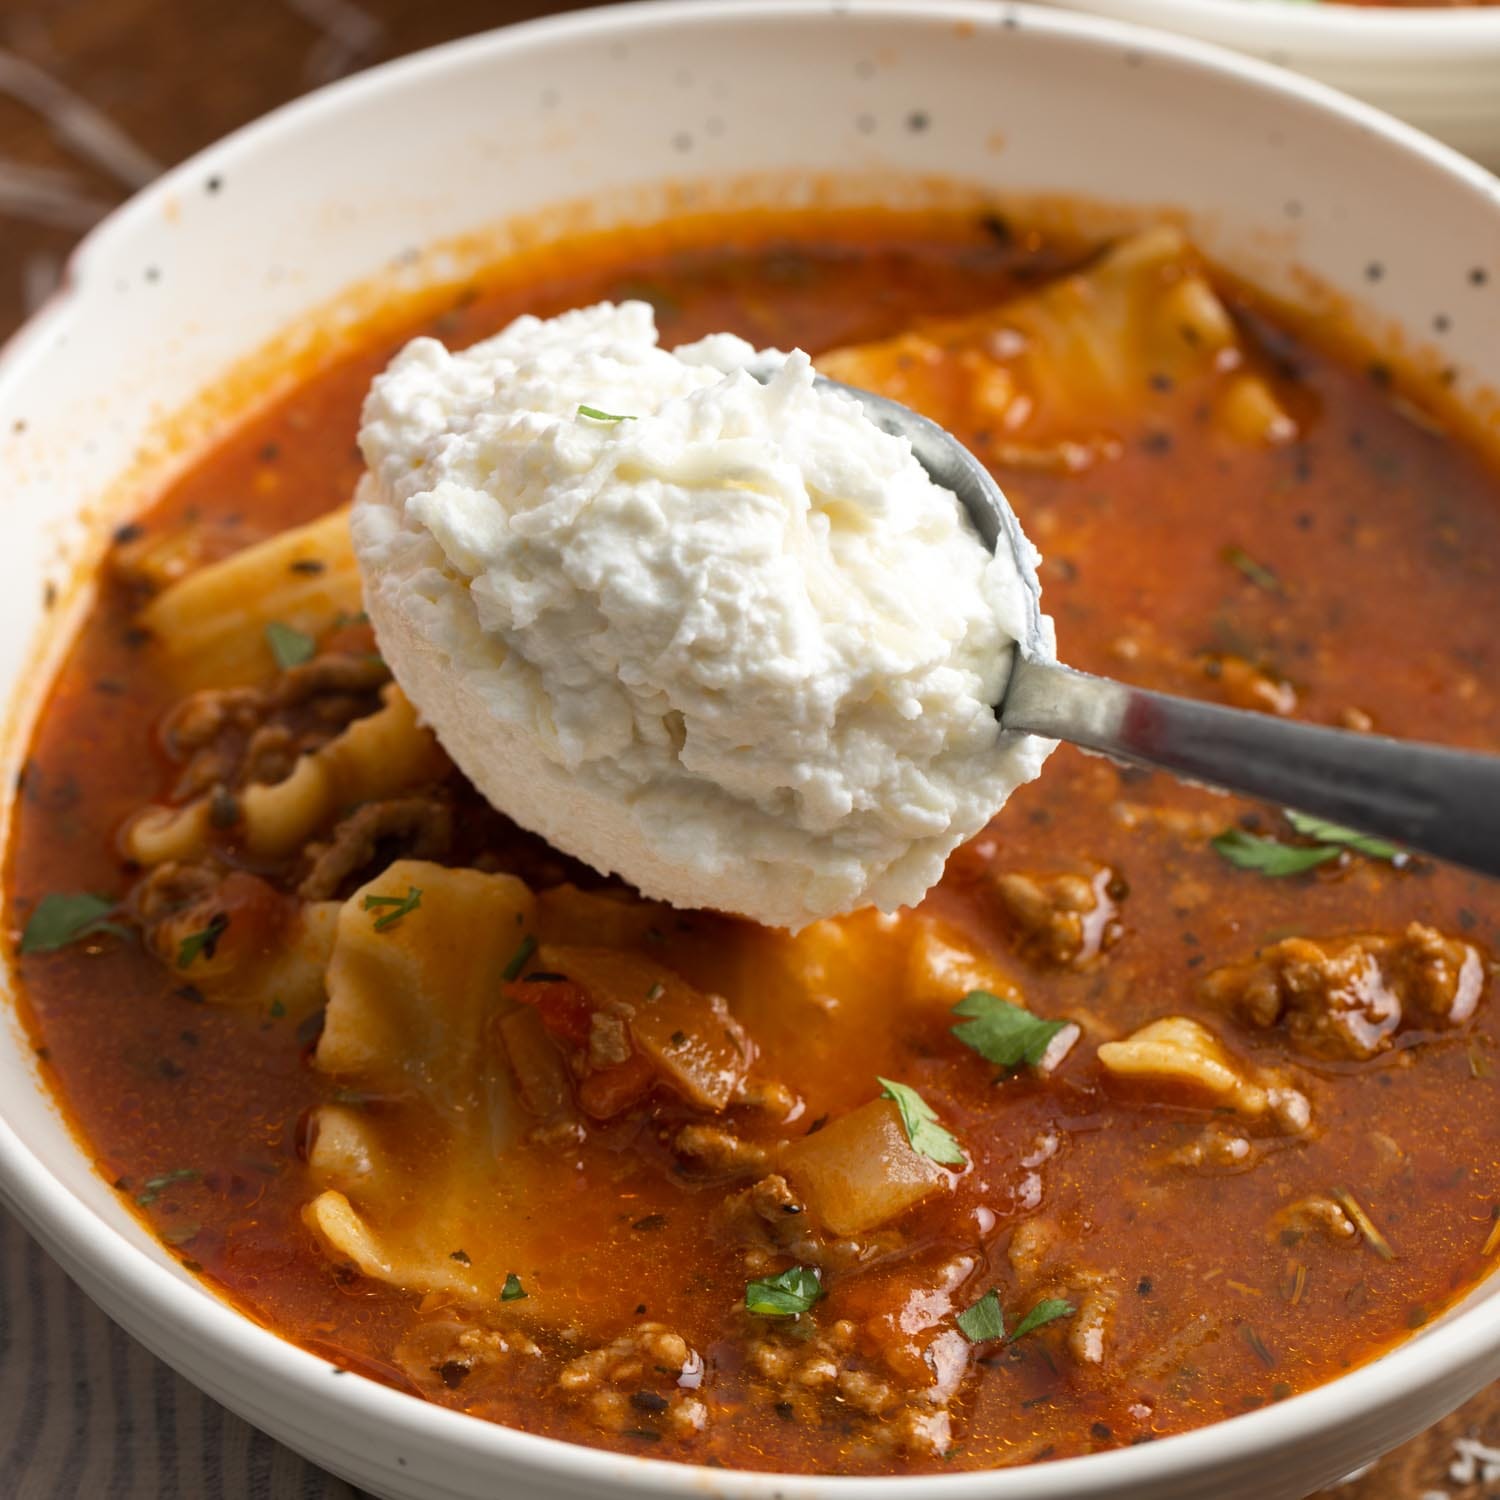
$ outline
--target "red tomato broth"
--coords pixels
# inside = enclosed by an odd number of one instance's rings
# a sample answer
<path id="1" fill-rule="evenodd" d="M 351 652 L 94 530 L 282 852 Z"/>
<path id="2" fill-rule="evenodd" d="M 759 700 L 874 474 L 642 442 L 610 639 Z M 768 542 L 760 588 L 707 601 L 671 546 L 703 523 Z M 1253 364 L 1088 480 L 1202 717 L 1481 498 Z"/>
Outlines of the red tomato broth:
<path id="1" fill-rule="evenodd" d="M 1037 1212 L 1027 1176 L 1040 1170 L 1041 1207 L 1084 1261 L 1121 1279 L 1104 1368 L 1080 1369 L 1061 1347 L 1063 1321 L 1015 1343 L 987 1345 L 953 1405 L 956 1441 L 945 1458 L 884 1452 L 863 1419 L 777 1400 L 747 1367 L 747 1346 L 763 1329 L 739 1310 L 748 1273 L 716 1210 L 723 1186 L 676 1171 L 665 1137 L 693 1112 L 669 1099 L 590 1129 L 580 1172 L 526 1166 L 475 1211 L 526 1219 L 525 1297 L 499 1314 L 525 1320 L 543 1353 L 492 1378 L 418 1383 L 395 1357 L 423 1299 L 332 1265 L 299 1216 L 312 1193 L 302 1152 L 307 1112 L 338 1090 L 308 1064 L 314 1017 L 206 1003 L 140 947 L 105 937 L 21 960 L 26 1017 L 50 1081 L 101 1168 L 177 1252 L 255 1319 L 347 1367 L 515 1427 L 634 1452 L 737 1467 L 842 1472 L 972 1469 L 1118 1446 L 1213 1421 L 1337 1376 L 1433 1317 L 1479 1279 L 1500 1185 L 1492 976 L 1474 1022 L 1455 1031 L 1403 1031 L 1395 1048 L 1363 1062 L 1294 1060 L 1319 1131 L 1311 1140 L 1251 1134 L 1264 1154 L 1244 1171 L 1165 1166 L 1214 1116 L 1201 1102 L 1106 1080 L 1093 1046 L 1170 1012 L 1206 1016 L 1239 1056 L 1279 1065 L 1286 1039 L 1209 1012 L 1193 995 L 1199 972 L 1247 957 L 1280 934 L 1396 933 L 1416 919 L 1495 953 L 1500 905 L 1480 879 L 1418 859 L 1404 868 L 1350 856 L 1288 881 L 1239 870 L 1157 824 L 1128 829 L 1111 810 L 1122 802 L 1272 830 L 1275 813 L 1062 750 L 981 838 L 959 853 L 924 907 L 993 958 L 1037 1015 L 1086 1019 L 1089 1035 L 1053 1078 L 1009 1077 L 952 1040 L 949 1009 L 908 995 L 901 957 L 914 929 L 862 915 L 849 926 L 867 952 L 858 1001 L 811 1013 L 781 964 L 784 939 L 711 914 L 678 913 L 661 947 L 672 969 L 726 998 L 776 1075 L 804 1098 L 800 1126 L 741 1120 L 742 1136 L 772 1140 L 877 1097 L 877 1074 L 917 1087 L 972 1159 L 953 1191 L 907 1214 L 903 1256 L 828 1282 L 828 1295 L 804 1325 L 856 1319 L 868 1351 L 916 1291 L 961 1310 L 995 1285 L 1010 1327 L 1023 1311 L 1005 1251 L 1013 1226 Z M 1381 730 L 1500 750 L 1495 644 L 1500 492 L 1478 457 L 1393 408 L 1381 383 L 1288 327 L 1244 289 L 1220 287 L 1303 427 L 1287 447 L 1228 447 L 1189 387 L 1154 391 L 1117 457 L 1078 474 L 996 469 L 1046 559 L 1042 579 L 1066 660 L 1155 687 L 1226 697 L 1221 659 L 1252 660 L 1295 692 L 1298 715 L 1328 723 L 1357 710 Z M 1076 261 L 1077 249 L 957 223 L 850 216 L 837 233 L 745 218 L 728 250 L 691 242 L 645 254 L 608 243 L 554 279 L 481 282 L 433 320 L 364 339 L 228 432 L 143 513 L 148 529 L 200 526 L 208 559 L 342 505 L 361 469 L 352 444 L 363 390 L 407 335 L 426 330 L 463 345 L 516 316 L 648 292 L 668 344 L 726 327 L 758 342 L 823 350 L 996 304 Z M 107 585 L 60 674 L 37 731 L 17 810 L 9 884 L 18 921 L 46 891 L 122 890 L 121 824 L 172 783 L 156 728 L 174 698 L 131 633 L 132 600 Z M 548 1328 L 548 1309 L 617 1329 L 646 1316 L 679 1330 L 704 1358 L 713 1417 L 696 1437 L 663 1436 L 646 1407 L 636 1426 L 613 1431 L 555 1389 L 559 1363 L 577 1351 Z M 1094 968 L 1060 969 L 1017 940 L 986 880 L 993 867 L 1046 873 L 1112 870 L 1122 934 Z M 1272 1218 L 1291 1201 L 1338 1186 L 1356 1195 L 1395 1252 L 1276 1233 Z M 975 1261 L 960 1289 L 935 1295 L 922 1270 L 959 1254 Z M 1204 1317 L 1209 1333 L 1159 1371 L 1151 1359 Z M 419 1132 L 398 1148 L 415 1183 L 430 1143 Z M 1227 548 L 1274 570 L 1275 591 L 1246 576 Z M 1060 1147 L 1035 1169 L 1022 1163 L 1050 1133 Z M 983 456 L 987 433 L 958 430 Z"/>

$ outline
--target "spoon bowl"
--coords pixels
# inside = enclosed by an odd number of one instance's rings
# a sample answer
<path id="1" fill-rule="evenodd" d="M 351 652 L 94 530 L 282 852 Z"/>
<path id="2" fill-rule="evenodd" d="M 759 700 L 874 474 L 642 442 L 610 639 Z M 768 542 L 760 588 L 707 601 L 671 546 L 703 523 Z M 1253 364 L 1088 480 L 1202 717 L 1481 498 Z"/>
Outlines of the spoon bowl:
<path id="1" fill-rule="evenodd" d="M 1003 730 L 1062 740 L 1122 762 L 1162 771 L 1218 789 L 1286 806 L 1345 829 L 1386 839 L 1489 876 L 1500 877 L 1500 756 L 1318 726 L 1148 690 L 1074 670 L 1057 661 L 1042 619 L 1038 553 L 994 477 L 968 449 L 942 427 L 892 399 L 819 375 L 815 384 L 855 399 L 877 428 L 908 441 L 917 460 L 937 484 L 953 492 L 988 549 L 1008 551 L 1023 586 L 1025 621 L 1002 700 L 994 706 Z M 769 368 L 751 368 L 757 379 L 769 378 Z"/>

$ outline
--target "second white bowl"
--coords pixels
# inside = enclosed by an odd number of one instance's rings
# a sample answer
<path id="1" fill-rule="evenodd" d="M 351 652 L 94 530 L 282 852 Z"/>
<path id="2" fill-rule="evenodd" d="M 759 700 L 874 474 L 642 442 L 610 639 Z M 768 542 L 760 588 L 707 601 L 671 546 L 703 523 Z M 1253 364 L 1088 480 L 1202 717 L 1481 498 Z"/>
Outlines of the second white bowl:
<path id="1" fill-rule="evenodd" d="M 1071 8 L 1152 26 L 1219 44 L 1311 76 L 1396 115 L 1493 169 L 1500 170 L 1500 5 L 1374 7 L 1315 0 L 1048 0 Z"/>

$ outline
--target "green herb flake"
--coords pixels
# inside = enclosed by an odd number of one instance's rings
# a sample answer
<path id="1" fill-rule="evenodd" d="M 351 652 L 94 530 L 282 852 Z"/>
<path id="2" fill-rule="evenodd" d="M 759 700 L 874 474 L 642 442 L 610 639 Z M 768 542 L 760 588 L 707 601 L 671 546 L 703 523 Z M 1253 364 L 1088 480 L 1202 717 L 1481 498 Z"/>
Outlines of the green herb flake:
<path id="1" fill-rule="evenodd" d="M 264 627 L 264 636 L 278 667 L 284 671 L 306 663 L 316 654 L 316 642 L 315 638 L 283 622 L 271 621 Z"/>
<path id="2" fill-rule="evenodd" d="M 1339 857 L 1342 851 L 1339 847 L 1331 845 L 1311 847 L 1289 845 L 1272 838 L 1255 835 L 1237 827 L 1227 830 L 1210 841 L 1213 849 L 1228 862 L 1238 868 L 1253 871 L 1269 878 L 1281 878 L 1303 873 Z"/>
<path id="3" fill-rule="evenodd" d="M 1009 1341 L 1013 1343 L 1051 1322 L 1073 1315 L 1076 1310 L 1073 1304 L 1064 1299 L 1042 1299 L 1035 1304 L 1016 1326 L 1010 1335 Z"/>
<path id="4" fill-rule="evenodd" d="M 908 1138 L 915 1151 L 939 1164 L 949 1166 L 967 1166 L 967 1157 L 954 1136 L 939 1123 L 937 1115 L 916 1090 L 904 1084 L 880 1077 L 876 1077 L 882 1088 L 882 1096 L 895 1102 Z"/>
<path id="5" fill-rule="evenodd" d="M 285 1017 L 286 1013 L 286 1005 L 278 998 L 272 1000 L 268 1012 L 271 1018 L 278 1019 Z"/>
<path id="6" fill-rule="evenodd" d="M 646 994 L 645 998 L 649 1001 L 655 1001 L 661 999 L 665 994 L 665 987 L 659 980 L 651 985 Z"/>
<path id="7" fill-rule="evenodd" d="M 28 920 L 19 944 L 19 953 L 26 954 L 55 951 L 96 933 L 108 932 L 118 936 L 128 936 L 128 929 L 105 918 L 118 905 L 114 900 L 90 893 L 51 893 L 42 897 Z"/>
<path id="8" fill-rule="evenodd" d="M 450 1259 L 462 1265 L 467 1266 L 472 1264 L 470 1256 L 461 1248 L 450 1253 Z"/>
<path id="9" fill-rule="evenodd" d="M 953 1009 L 953 1013 L 969 1019 L 950 1028 L 955 1037 L 989 1061 L 1009 1070 L 1025 1064 L 1035 1067 L 1042 1059 L 1050 1042 L 1069 1023 L 1044 1019 L 983 989 L 969 992 Z"/>
<path id="10" fill-rule="evenodd" d="M 997 1291 L 992 1287 L 979 1300 L 957 1315 L 956 1321 L 960 1330 L 971 1343 L 979 1343 L 1003 1338 L 1005 1334 L 1004 1320 Z"/>
<path id="11" fill-rule="evenodd" d="M 749 1281 L 745 1289 L 744 1306 L 752 1314 L 765 1317 L 796 1317 L 810 1310 L 825 1294 L 816 1269 L 797 1265 L 769 1277 Z"/>
<path id="12" fill-rule="evenodd" d="M 175 1183 L 198 1179 L 202 1175 L 197 1168 L 182 1168 L 152 1177 L 144 1183 L 142 1191 L 136 1195 L 135 1201 L 139 1205 L 145 1207 L 154 1203 L 164 1190 Z"/>
<path id="13" fill-rule="evenodd" d="M 420 908 L 423 892 L 421 888 L 410 886 L 405 897 L 381 895 L 365 895 L 362 906 L 366 911 L 381 910 L 382 914 L 373 922 L 374 930 L 379 933 L 390 929 L 404 917 Z"/>
<path id="14" fill-rule="evenodd" d="M 617 423 L 628 420 L 635 420 L 634 415 L 626 414 L 612 414 L 588 405 L 579 405 L 577 412 L 578 416 L 605 423 Z"/>
<path id="15" fill-rule="evenodd" d="M 505 1302 L 527 1299 L 529 1295 L 525 1289 L 518 1275 L 513 1272 L 508 1274 L 500 1294 L 500 1301 Z"/>
<path id="16" fill-rule="evenodd" d="M 1390 861 L 1398 860 L 1406 855 L 1406 851 L 1395 844 L 1292 809 L 1286 809 L 1285 816 L 1299 835 L 1317 840 L 1321 844 L 1347 847 L 1369 857 Z"/>
<path id="17" fill-rule="evenodd" d="M 177 965 L 180 969 L 188 969 L 200 956 L 207 961 L 214 957 L 220 939 L 229 926 L 229 916 L 222 912 L 214 915 L 206 926 L 185 936 L 179 943 Z"/>
<path id="18" fill-rule="evenodd" d="M 517 949 L 503 971 L 503 979 L 509 982 L 518 979 L 524 967 L 536 950 L 538 945 L 536 937 L 532 934 L 527 934 L 521 941 Z"/>
<path id="19" fill-rule="evenodd" d="M 1235 568 L 1257 587 L 1271 594 L 1281 594 L 1283 590 L 1280 579 L 1273 570 L 1259 562 L 1241 547 L 1231 544 L 1223 548 L 1222 558 L 1226 563 Z"/>

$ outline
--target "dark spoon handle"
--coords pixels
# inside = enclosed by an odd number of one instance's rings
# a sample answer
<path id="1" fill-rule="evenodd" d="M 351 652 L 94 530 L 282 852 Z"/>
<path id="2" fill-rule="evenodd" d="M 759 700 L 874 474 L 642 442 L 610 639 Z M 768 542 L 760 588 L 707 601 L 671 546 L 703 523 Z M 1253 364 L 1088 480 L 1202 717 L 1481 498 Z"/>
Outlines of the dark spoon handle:
<path id="1" fill-rule="evenodd" d="M 1500 876 L 1500 756 L 1325 728 L 1134 688 L 1047 662 L 1018 660 L 1002 706 L 1002 726 L 1069 742 L 1114 758 L 1297 810 L 1392 841 L 1489 876 Z"/>

